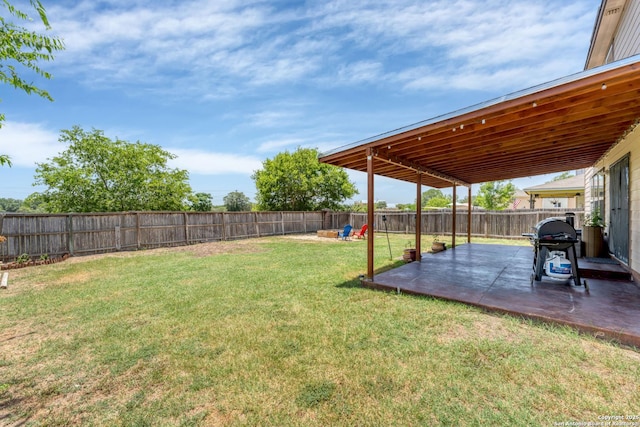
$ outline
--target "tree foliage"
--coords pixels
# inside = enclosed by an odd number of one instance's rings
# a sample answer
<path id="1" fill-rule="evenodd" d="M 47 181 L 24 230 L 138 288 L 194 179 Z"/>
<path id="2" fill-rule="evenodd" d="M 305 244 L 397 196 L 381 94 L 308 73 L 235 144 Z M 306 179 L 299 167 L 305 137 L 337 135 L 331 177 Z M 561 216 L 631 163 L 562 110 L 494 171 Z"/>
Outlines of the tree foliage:
<path id="1" fill-rule="evenodd" d="M 41 194 L 36 192 L 29 195 L 23 202 L 20 208 L 20 212 L 41 213 L 47 213 L 46 205 Z"/>
<path id="2" fill-rule="evenodd" d="M 448 195 L 445 195 L 441 196 L 431 197 L 424 206 L 429 207 L 436 208 L 445 208 L 449 206 L 452 202 L 452 196 Z"/>
<path id="3" fill-rule="evenodd" d="M 42 35 L 15 24 L 8 19 L 12 18 L 22 21 L 32 21 L 28 14 L 18 9 L 6 0 L 0 0 L 0 83 L 8 84 L 29 94 L 34 93 L 49 100 L 53 100 L 47 91 L 39 88 L 32 83 L 27 82 L 20 74 L 31 71 L 49 80 L 52 76 L 40 67 L 39 63 L 54 60 L 53 52 L 65 49 L 61 39 Z M 30 4 L 34 8 L 46 30 L 51 29 L 45 9 L 39 0 L 30 0 Z M 0 166 L 11 166 L 10 157 L 4 154 L 0 154 Z M 4 114 L 0 112 L 0 129 L 5 118 Z"/>
<path id="4" fill-rule="evenodd" d="M 570 178 L 574 176 L 575 176 L 572 172 L 566 171 L 552 178 L 552 180 L 547 182 L 554 182 Z"/>
<path id="5" fill-rule="evenodd" d="M 22 200 L 10 198 L 0 198 L 0 211 L 7 212 L 18 212 L 23 202 Z"/>
<path id="6" fill-rule="evenodd" d="M 430 189 L 423 192 L 422 195 L 422 205 L 423 207 L 428 206 L 432 206 L 427 204 L 431 199 L 436 198 L 444 198 L 445 196 L 440 189 L 430 188 Z"/>
<path id="7" fill-rule="evenodd" d="M 31 17 L 26 13 L 18 9 L 6 0 L 0 0 L 0 12 L 4 11 L 6 14 L 0 15 L 0 82 L 8 84 L 29 94 L 34 93 L 48 100 L 53 100 L 49 93 L 26 80 L 21 76 L 25 71 L 34 73 L 47 79 L 51 78 L 50 74 L 40 67 L 40 63 L 54 60 L 54 52 L 64 50 L 64 42 L 59 38 L 42 35 L 11 22 L 11 18 L 21 21 L 32 21 Z M 40 21 L 46 30 L 51 29 L 44 7 L 39 0 L 30 0 L 30 4 L 37 13 Z M 0 113 L 0 127 L 5 116 Z"/>
<path id="8" fill-rule="evenodd" d="M 405 211 L 416 211 L 417 209 L 416 203 L 406 203 L 404 204 L 400 203 L 395 205 L 398 210 Z"/>
<path id="9" fill-rule="evenodd" d="M 468 204 L 469 199 L 468 196 L 469 195 L 466 195 L 459 198 L 458 203 L 463 204 Z M 472 206 L 477 206 L 476 196 L 472 196 L 471 200 L 472 204 Z"/>
<path id="10" fill-rule="evenodd" d="M 375 202 L 375 209 L 381 209 L 379 210 L 386 209 L 388 206 L 387 202 L 383 200 L 378 200 L 380 201 Z"/>
<path id="11" fill-rule="evenodd" d="M 201 212 L 207 212 L 211 211 L 213 207 L 211 194 L 207 193 L 199 192 L 190 196 L 191 210 Z"/>
<path id="12" fill-rule="evenodd" d="M 277 155 L 272 159 L 268 159 L 263 162 L 263 169 L 255 172 L 252 176 L 256 184 L 258 209 L 263 210 L 308 211 L 324 209 L 340 209 L 343 202 L 358 193 L 354 184 L 350 182 L 347 173 L 338 167 L 318 162 L 318 149 L 298 148 L 295 152 L 291 153 L 287 151 Z"/>
<path id="13" fill-rule="evenodd" d="M 353 212 L 367 212 L 368 210 L 368 204 L 362 201 L 355 201 L 352 205 L 348 206 L 345 206 L 346 210 Z"/>
<path id="14" fill-rule="evenodd" d="M 236 190 L 227 194 L 223 199 L 223 201 L 227 211 L 234 212 L 251 211 L 251 203 L 249 198 L 242 192 Z"/>
<path id="15" fill-rule="evenodd" d="M 68 148 L 48 162 L 37 164 L 35 185 L 43 185 L 49 187 L 37 197 L 45 203 L 49 212 L 112 212 L 134 210 L 183 210 L 188 197 L 191 193 L 186 170 L 171 169 L 167 168 L 167 161 L 176 157 L 155 145 L 138 142 L 131 143 L 117 139 L 113 141 L 105 136 L 102 131 L 95 129 L 91 132 L 87 132 L 76 126 L 69 130 L 63 130 L 59 139 L 62 143 L 68 144 Z"/>
<path id="16" fill-rule="evenodd" d="M 477 205 L 489 210 L 502 210 L 508 207 L 512 200 L 516 192 L 516 188 L 512 182 L 498 181 L 492 181 L 481 184 L 475 201 Z"/>

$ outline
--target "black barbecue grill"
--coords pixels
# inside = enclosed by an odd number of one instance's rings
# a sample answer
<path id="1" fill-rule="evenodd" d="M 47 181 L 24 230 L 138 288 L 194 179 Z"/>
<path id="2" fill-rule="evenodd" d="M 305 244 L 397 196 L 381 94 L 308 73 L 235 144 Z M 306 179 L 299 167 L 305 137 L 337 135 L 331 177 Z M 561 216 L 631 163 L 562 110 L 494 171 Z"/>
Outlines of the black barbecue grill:
<path id="1" fill-rule="evenodd" d="M 581 282 L 578 267 L 575 246 L 579 241 L 577 238 L 577 233 L 572 224 L 573 217 L 569 216 L 566 218 L 548 218 L 541 221 L 533 227 L 535 233 L 524 233 L 523 236 L 529 237 L 530 241 L 534 248 L 533 269 L 531 276 L 531 285 L 534 281 L 541 281 L 542 277 L 545 273 L 544 268 L 545 262 L 550 255 L 551 251 L 560 251 L 565 253 L 567 258 L 571 264 L 571 273 L 575 286 L 581 286 Z M 589 289 L 586 280 L 582 283 L 588 292 Z"/>

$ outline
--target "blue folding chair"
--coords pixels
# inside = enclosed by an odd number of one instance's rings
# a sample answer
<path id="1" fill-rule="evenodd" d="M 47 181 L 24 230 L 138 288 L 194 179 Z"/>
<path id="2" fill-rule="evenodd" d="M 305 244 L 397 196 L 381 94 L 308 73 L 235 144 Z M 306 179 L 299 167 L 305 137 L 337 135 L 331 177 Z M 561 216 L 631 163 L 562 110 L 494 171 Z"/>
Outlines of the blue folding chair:
<path id="1" fill-rule="evenodd" d="M 349 224 L 348 224 L 344 227 L 343 231 L 339 231 L 338 234 L 338 238 L 342 238 L 342 240 L 348 240 L 352 230 L 352 226 Z"/>

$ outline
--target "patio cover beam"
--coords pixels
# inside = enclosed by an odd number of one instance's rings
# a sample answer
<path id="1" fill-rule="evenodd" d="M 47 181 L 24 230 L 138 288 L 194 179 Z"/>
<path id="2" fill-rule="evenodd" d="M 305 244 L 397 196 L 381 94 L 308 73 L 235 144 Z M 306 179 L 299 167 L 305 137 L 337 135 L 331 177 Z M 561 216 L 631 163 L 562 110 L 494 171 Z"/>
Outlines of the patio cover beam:
<path id="1" fill-rule="evenodd" d="M 452 194 L 453 201 L 452 208 L 452 248 L 456 247 L 455 246 L 456 235 L 457 215 L 457 188 L 456 184 L 453 185 Z"/>
<path id="2" fill-rule="evenodd" d="M 463 180 L 446 174 L 436 170 L 414 162 L 406 158 L 391 154 L 388 149 L 380 148 L 382 149 L 373 150 L 375 157 L 387 163 L 398 167 L 412 170 L 418 172 L 418 174 L 423 174 L 438 178 L 449 182 L 452 184 L 458 184 L 463 186 L 470 187 L 471 185 Z"/>
<path id="3" fill-rule="evenodd" d="M 422 174 L 418 172 L 416 187 L 416 216 L 415 239 L 416 257 L 416 261 L 421 261 L 421 241 L 422 219 L 422 182 Z"/>
<path id="4" fill-rule="evenodd" d="M 468 207 L 467 228 L 467 243 L 471 243 L 471 239 L 472 219 L 472 189 L 470 185 L 468 188 Z"/>
<path id="5" fill-rule="evenodd" d="M 374 274 L 374 250 L 375 228 L 374 224 L 375 218 L 374 211 L 375 207 L 374 200 L 374 160 L 373 151 L 370 147 L 366 149 L 367 165 L 367 185 L 368 189 L 367 206 L 367 223 L 369 224 L 368 228 L 367 253 L 367 280 L 373 280 Z"/>

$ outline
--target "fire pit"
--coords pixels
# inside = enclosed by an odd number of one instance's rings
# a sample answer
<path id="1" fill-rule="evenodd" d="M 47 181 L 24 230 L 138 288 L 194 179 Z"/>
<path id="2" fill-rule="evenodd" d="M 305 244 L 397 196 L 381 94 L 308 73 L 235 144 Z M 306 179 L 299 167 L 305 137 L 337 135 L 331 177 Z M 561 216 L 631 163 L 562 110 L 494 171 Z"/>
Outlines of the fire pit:
<path id="1" fill-rule="evenodd" d="M 583 285 L 588 293 L 589 289 L 586 280 L 581 284 L 577 262 L 575 245 L 579 242 L 576 231 L 571 223 L 572 217 L 562 218 L 553 217 L 541 221 L 534 227 L 534 233 L 526 233 L 522 235 L 528 237 L 534 249 L 533 265 L 531 277 L 531 285 L 534 281 L 541 281 L 543 275 L 556 279 L 564 280 L 573 279 L 575 286 Z"/>

